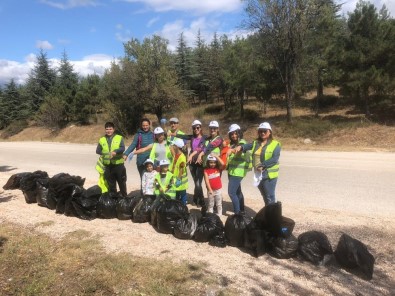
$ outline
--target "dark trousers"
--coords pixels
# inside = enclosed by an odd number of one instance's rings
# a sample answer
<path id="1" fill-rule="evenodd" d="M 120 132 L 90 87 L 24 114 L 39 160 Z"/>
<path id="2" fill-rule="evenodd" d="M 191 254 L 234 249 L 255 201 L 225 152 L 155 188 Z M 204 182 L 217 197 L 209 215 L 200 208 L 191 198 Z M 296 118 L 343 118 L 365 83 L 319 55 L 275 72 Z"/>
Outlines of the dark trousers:
<path id="1" fill-rule="evenodd" d="M 126 182 L 127 178 L 126 171 L 124 164 L 110 164 L 105 167 L 104 177 L 106 180 L 108 184 L 109 188 L 109 192 L 113 192 L 116 193 L 117 191 L 116 184 L 118 183 L 119 190 L 121 195 L 125 197 L 127 196 L 127 191 Z"/>
<path id="2" fill-rule="evenodd" d="M 202 186 L 202 182 L 204 177 L 204 171 L 202 166 L 201 165 L 193 164 L 189 164 L 191 175 L 193 179 L 194 183 L 194 191 L 193 200 L 196 205 L 205 206 L 204 197 Z"/>

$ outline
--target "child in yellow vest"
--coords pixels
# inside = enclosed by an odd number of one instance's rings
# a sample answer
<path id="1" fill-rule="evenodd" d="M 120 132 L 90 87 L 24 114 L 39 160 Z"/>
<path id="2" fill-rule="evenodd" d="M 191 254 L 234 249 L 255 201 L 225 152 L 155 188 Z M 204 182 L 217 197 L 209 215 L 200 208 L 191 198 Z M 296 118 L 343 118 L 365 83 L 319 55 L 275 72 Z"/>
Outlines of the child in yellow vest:
<path id="1" fill-rule="evenodd" d="M 187 203 L 187 194 L 186 190 L 188 189 L 188 179 L 186 165 L 186 159 L 185 155 L 182 150 L 185 144 L 184 144 L 183 140 L 178 138 L 173 138 L 175 139 L 171 142 L 173 155 L 173 159 L 170 168 L 171 173 L 173 173 L 175 180 L 176 199 L 181 200 L 184 205 L 188 204 Z"/>
<path id="2" fill-rule="evenodd" d="M 173 174 L 169 171 L 169 168 L 170 162 L 166 159 L 159 161 L 160 172 L 155 176 L 155 188 L 154 192 L 156 196 L 156 197 L 163 196 L 163 195 L 171 199 L 175 199 L 175 189 L 174 178 Z"/>

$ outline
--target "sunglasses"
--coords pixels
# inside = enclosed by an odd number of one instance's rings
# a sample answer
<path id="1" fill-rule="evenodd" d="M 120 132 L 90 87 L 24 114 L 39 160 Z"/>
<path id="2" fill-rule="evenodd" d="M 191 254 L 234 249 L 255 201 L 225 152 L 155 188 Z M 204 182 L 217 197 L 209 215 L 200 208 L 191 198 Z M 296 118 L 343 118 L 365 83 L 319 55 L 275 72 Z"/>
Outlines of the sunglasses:
<path id="1" fill-rule="evenodd" d="M 173 124 L 178 124 L 178 122 L 170 122 L 171 126 Z"/>
<path id="2" fill-rule="evenodd" d="M 197 127 L 193 127 L 193 130 L 200 130 L 202 128 L 199 126 L 195 126 Z"/>
<path id="3" fill-rule="evenodd" d="M 259 133 L 263 133 L 266 134 L 268 130 L 269 129 L 262 129 L 258 130 Z"/>
<path id="4" fill-rule="evenodd" d="M 230 132 L 229 135 L 237 135 L 237 132 L 235 130 L 234 132 Z"/>

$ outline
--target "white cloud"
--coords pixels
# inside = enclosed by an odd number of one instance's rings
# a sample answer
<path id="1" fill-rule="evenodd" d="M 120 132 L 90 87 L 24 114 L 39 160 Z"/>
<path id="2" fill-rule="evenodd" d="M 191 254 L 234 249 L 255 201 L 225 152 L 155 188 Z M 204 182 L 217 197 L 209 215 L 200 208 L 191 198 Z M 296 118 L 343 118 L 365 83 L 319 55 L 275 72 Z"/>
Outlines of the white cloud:
<path id="1" fill-rule="evenodd" d="M 40 2 L 47 5 L 64 10 L 73 8 L 78 7 L 94 6 L 98 6 L 99 4 L 94 0 L 75 0 L 61 1 L 57 1 L 41 0 Z"/>
<path id="2" fill-rule="evenodd" d="M 154 17 L 156 18 L 152 18 L 152 19 L 148 21 L 147 25 L 148 29 L 150 27 L 160 19 L 159 17 Z"/>
<path id="3" fill-rule="evenodd" d="M 13 79 L 18 84 L 25 84 L 31 71 L 36 63 L 36 54 L 30 54 L 25 58 L 25 62 L 21 63 L 14 61 L 0 59 L 0 86 L 9 83 Z M 96 74 L 101 76 L 104 74 L 105 70 L 109 68 L 112 62 L 118 62 L 115 58 L 107 55 L 101 54 L 95 54 L 93 55 L 86 56 L 80 61 L 69 61 L 73 66 L 75 72 L 82 76 L 86 76 L 92 74 Z M 60 60 L 58 59 L 49 59 L 50 67 L 58 67 Z"/>
<path id="4" fill-rule="evenodd" d="M 165 24 L 161 31 L 156 33 L 169 41 L 169 49 L 173 51 L 176 49 L 181 32 L 186 42 L 188 47 L 194 47 L 196 42 L 196 38 L 199 30 L 200 30 L 201 37 L 207 45 L 211 42 L 215 31 L 219 37 L 225 34 L 231 39 L 233 39 L 237 37 L 246 36 L 247 32 L 242 31 L 238 30 L 234 30 L 226 32 L 219 30 L 221 24 L 215 19 L 212 20 L 205 17 L 200 17 L 200 18 L 193 20 L 189 25 L 185 25 L 184 21 L 180 20 Z"/>
<path id="5" fill-rule="evenodd" d="M 395 18 L 395 1 L 393 0 L 372 0 L 368 1 L 372 4 L 374 4 L 377 9 L 378 13 L 384 4 L 393 18 L 394 16 Z M 339 3 L 343 3 L 342 7 L 342 11 L 346 17 L 348 12 L 351 13 L 355 10 L 356 6 L 356 5 L 359 1 L 360 0 L 338 1 L 340 0 L 336 1 Z"/>
<path id="6" fill-rule="evenodd" d="M 37 40 L 36 43 L 36 48 L 42 49 L 49 50 L 53 49 L 53 45 L 48 41 L 44 40 Z"/>
<path id="7" fill-rule="evenodd" d="M 176 10 L 177 11 L 192 11 L 198 13 L 223 12 L 228 12 L 235 11 L 241 8 L 242 4 L 240 0 L 202 0 L 198 1 L 194 0 L 181 0 L 183 1 L 175 0 L 124 0 L 125 2 L 136 3 L 142 3 L 146 5 L 150 8 L 154 10 L 159 12 Z"/>

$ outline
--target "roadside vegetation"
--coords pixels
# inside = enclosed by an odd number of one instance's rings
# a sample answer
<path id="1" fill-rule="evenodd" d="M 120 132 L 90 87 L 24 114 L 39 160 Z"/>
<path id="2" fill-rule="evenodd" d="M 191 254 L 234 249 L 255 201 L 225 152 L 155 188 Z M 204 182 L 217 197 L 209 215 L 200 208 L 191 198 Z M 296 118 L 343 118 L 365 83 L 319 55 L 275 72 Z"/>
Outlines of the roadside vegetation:
<path id="1" fill-rule="evenodd" d="M 152 114 L 156 120 L 173 113 L 179 117 L 192 108 L 203 106 L 194 117 L 201 118 L 205 115 L 222 115 L 227 121 L 246 122 L 257 122 L 263 119 L 273 121 L 280 129 L 280 134 L 313 138 L 325 136 L 330 131 L 349 126 L 355 129 L 360 122 L 376 124 L 380 126 L 395 126 L 395 21 L 385 7 L 377 8 L 371 3 L 362 0 L 357 3 L 354 11 L 347 16 L 340 16 L 341 5 L 332 0 L 275 1 L 244 0 L 246 16 L 241 25 L 242 29 L 249 33 L 237 38 L 215 34 L 208 43 L 198 31 L 194 44 L 187 44 L 183 32 L 179 33 L 178 44 L 175 51 L 168 50 L 168 40 L 156 35 L 140 40 L 133 38 L 124 44 L 124 56 L 117 59 L 101 78 L 97 75 L 79 77 L 64 51 L 59 65 L 52 65 L 45 52 L 41 50 L 25 85 L 17 85 L 13 79 L 0 89 L 0 127 L 2 138 L 8 138 L 19 133 L 32 123 L 56 133 L 70 125 L 85 125 L 99 124 L 107 120 L 113 121 L 124 135 L 133 134 L 138 127 L 139 119 L 146 114 Z M 326 88 L 336 88 L 336 93 L 324 93 Z M 348 113 L 343 116 L 335 113 L 346 109 Z"/>
<path id="2" fill-rule="evenodd" d="M 135 257 L 131 254 L 121 253 L 106 253 L 97 238 L 85 231 L 79 230 L 70 233 L 60 240 L 55 240 L 35 231 L 33 227 L 27 229 L 15 224 L 2 223 L 0 227 L 0 289 L 2 295 L 206 295 L 207 286 L 214 286 L 220 294 L 232 295 L 233 291 L 225 290 L 219 291 L 219 280 L 198 263 L 183 263 L 177 264 L 169 261 Z"/>

